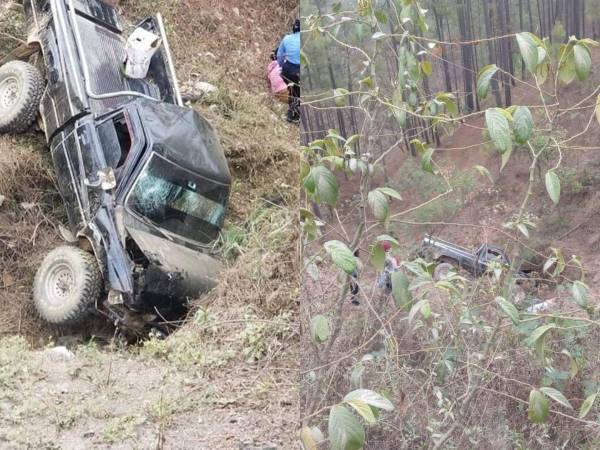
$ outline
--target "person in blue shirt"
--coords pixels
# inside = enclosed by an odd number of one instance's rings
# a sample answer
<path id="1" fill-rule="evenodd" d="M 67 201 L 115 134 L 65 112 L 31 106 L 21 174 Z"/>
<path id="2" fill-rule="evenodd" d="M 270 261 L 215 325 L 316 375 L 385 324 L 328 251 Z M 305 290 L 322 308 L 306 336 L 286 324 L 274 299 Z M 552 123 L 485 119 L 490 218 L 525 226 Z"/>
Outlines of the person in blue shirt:
<path id="1" fill-rule="evenodd" d="M 277 53 L 277 60 L 282 69 L 282 76 L 288 85 L 289 95 L 289 105 L 287 119 L 290 123 L 300 123 L 300 50 L 301 46 L 300 31 L 300 20 L 296 19 L 293 26 L 293 33 L 285 36 L 280 43 Z"/>

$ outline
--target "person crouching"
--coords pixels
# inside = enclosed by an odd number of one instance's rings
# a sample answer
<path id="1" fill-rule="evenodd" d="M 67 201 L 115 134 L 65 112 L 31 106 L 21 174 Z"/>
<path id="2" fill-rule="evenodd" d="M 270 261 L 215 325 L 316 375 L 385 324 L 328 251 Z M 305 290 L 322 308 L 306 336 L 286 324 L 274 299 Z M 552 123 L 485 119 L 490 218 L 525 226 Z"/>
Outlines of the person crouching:
<path id="1" fill-rule="evenodd" d="M 300 50 L 301 46 L 300 31 L 300 20 L 296 19 L 294 23 L 292 33 L 285 36 L 282 40 L 277 53 L 277 60 L 282 69 L 281 75 L 288 85 L 289 97 L 287 120 L 292 123 L 299 123 L 300 119 Z"/>

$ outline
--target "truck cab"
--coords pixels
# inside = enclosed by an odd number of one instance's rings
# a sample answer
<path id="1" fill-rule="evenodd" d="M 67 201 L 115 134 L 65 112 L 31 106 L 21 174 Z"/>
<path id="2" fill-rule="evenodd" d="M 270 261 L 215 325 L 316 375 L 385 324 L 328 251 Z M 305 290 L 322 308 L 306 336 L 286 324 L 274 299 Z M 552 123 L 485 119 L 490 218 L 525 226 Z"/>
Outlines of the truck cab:
<path id="1" fill-rule="evenodd" d="M 148 317 L 148 313 L 161 313 L 214 286 L 220 266 L 214 247 L 225 221 L 231 178 L 224 152 L 211 125 L 193 109 L 183 106 L 161 15 L 142 20 L 136 27 L 156 37 L 157 47 L 150 60 L 144 78 L 130 78 L 125 75 L 128 55 L 124 28 L 115 9 L 97 0 L 25 0 L 24 7 L 27 19 L 27 47 L 28 61 L 11 61 L 0 68 L 0 84 L 15 79 L 15 101 L 8 112 L 16 119 L 0 123 L 0 132 L 20 131 L 36 115 L 45 134 L 56 172 L 58 188 L 67 210 L 68 230 L 63 233 L 67 243 L 46 256 L 37 272 L 34 284 L 34 301 L 43 319 L 58 324 L 78 322 L 91 310 L 99 310 L 115 322 L 124 324 L 133 315 Z"/>

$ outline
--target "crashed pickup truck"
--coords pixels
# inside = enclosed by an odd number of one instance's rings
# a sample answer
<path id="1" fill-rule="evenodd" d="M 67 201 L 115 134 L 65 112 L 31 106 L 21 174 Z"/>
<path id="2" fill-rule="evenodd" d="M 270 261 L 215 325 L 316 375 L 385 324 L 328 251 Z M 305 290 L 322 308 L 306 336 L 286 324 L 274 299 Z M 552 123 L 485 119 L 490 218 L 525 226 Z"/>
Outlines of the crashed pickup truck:
<path id="1" fill-rule="evenodd" d="M 443 277 L 439 272 L 444 272 L 452 267 L 462 268 L 470 272 L 476 276 L 480 276 L 487 273 L 492 262 L 498 263 L 502 266 L 507 267 L 511 267 L 511 260 L 503 249 L 486 244 L 482 244 L 474 251 L 443 240 L 434 238 L 430 235 L 426 235 L 423 240 L 419 253 L 422 258 L 440 263 L 436 270 L 437 278 Z M 514 271 L 515 278 L 527 278 L 529 271 L 521 270 Z"/>
<path id="2" fill-rule="evenodd" d="M 116 10 L 98 0 L 25 0 L 24 9 L 27 20 L 27 44 L 5 57 L 0 68 L 0 133 L 24 132 L 36 120 L 45 133 L 56 173 L 58 188 L 66 208 L 69 228 L 63 227 L 63 236 L 67 242 L 49 253 L 44 259 L 36 273 L 33 290 L 34 303 L 43 319 L 56 324 L 77 323 L 92 311 L 100 311 L 122 327 L 161 322 L 190 298 L 213 287 L 220 264 L 213 250 L 223 225 L 230 191 L 231 178 L 224 153 L 210 124 L 194 110 L 183 106 L 161 15 L 144 19 L 127 38 Z"/>

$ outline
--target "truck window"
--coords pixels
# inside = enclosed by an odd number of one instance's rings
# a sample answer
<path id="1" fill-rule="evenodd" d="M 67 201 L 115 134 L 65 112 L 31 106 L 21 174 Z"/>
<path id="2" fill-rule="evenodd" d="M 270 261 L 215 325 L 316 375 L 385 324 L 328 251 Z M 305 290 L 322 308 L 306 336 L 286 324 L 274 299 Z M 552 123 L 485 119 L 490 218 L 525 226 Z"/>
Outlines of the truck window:
<path id="1" fill-rule="evenodd" d="M 98 132 L 104 145 L 103 146 L 107 165 L 115 169 L 123 165 L 127 158 L 131 149 L 132 143 L 131 135 L 124 115 L 122 114 L 114 118 L 105 122 L 98 127 Z"/>
<path id="2" fill-rule="evenodd" d="M 229 191 L 229 186 L 205 178 L 191 172 L 171 162 L 154 152 L 136 181 L 127 199 L 126 205 L 132 211 L 149 219 L 159 227 L 173 233 L 203 244 L 209 244 L 217 238 L 223 225 Z"/>

